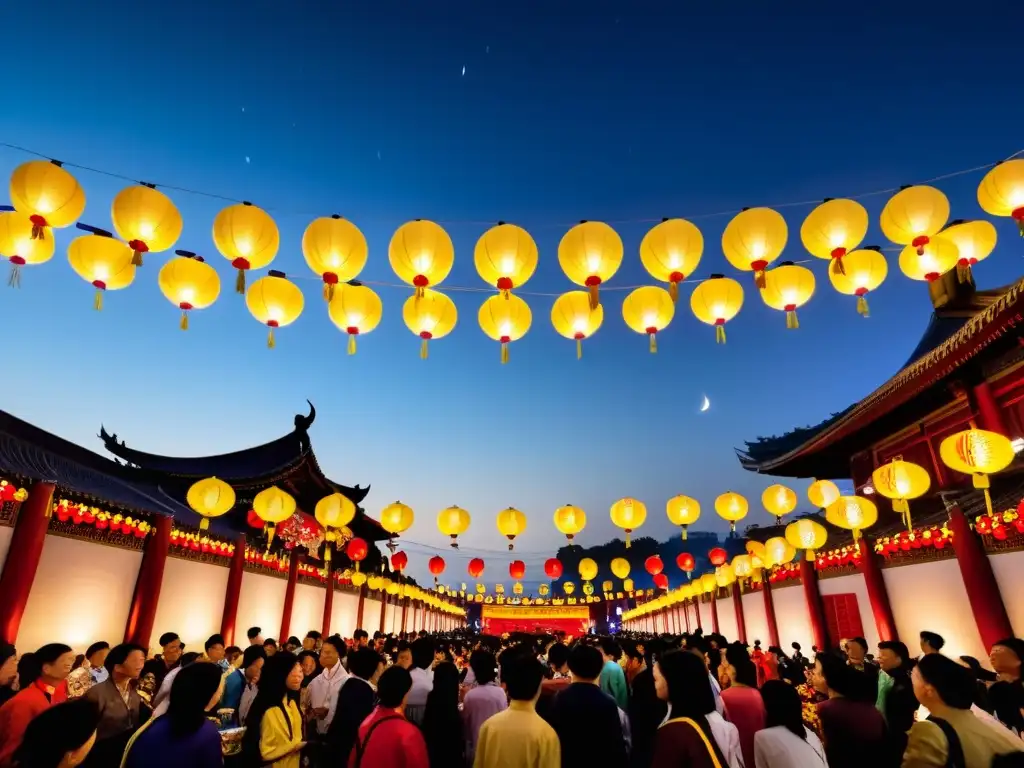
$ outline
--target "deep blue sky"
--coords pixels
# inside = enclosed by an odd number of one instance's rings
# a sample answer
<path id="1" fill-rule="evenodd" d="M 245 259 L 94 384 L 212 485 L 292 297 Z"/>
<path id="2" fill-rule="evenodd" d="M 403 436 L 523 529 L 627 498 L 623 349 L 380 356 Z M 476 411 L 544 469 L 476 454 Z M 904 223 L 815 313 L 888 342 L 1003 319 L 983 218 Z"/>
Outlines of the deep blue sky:
<path id="1" fill-rule="evenodd" d="M 770 481 L 741 471 L 731 450 L 745 439 L 818 421 L 872 390 L 901 366 L 928 321 L 927 289 L 902 277 L 891 254 L 889 280 L 872 299 L 869 321 L 832 290 L 820 261 L 818 290 L 795 332 L 751 290 L 723 348 L 688 311 L 688 288 L 656 357 L 620 320 L 621 293 L 605 292 L 606 323 L 580 360 L 549 325 L 550 297 L 529 297 L 536 323 L 505 366 L 475 323 L 480 294 L 454 293 L 461 322 L 424 363 L 399 314 L 404 290 L 384 288 L 385 321 L 350 359 L 300 255 L 301 232 L 312 217 L 338 212 L 359 224 L 371 243 L 367 280 L 393 280 L 385 252 L 393 228 L 416 216 L 445 222 L 457 248 L 450 285 L 478 287 L 471 247 L 490 221 L 520 223 L 537 238 L 542 262 L 528 289 L 549 294 L 573 288 L 559 271 L 555 247 L 568 225 L 582 218 L 615 221 L 695 216 L 708 245 L 698 274 L 728 270 L 718 244 L 728 217 L 697 218 L 700 214 L 867 192 L 989 162 L 1024 147 L 1024 104 L 1019 97 L 1019 10 L 1014 2 L 980 2 L 954 14 L 926 3 L 889 4 L 873 13 L 806 3 L 800 12 L 778 12 L 773 4 L 565 3 L 203 3 L 145 4 L 115 0 L 98 9 L 67 1 L 4 8 L 8 98 L 0 120 L 0 140 L 136 178 L 253 200 L 278 218 L 283 245 L 274 266 L 303 278 L 307 309 L 273 349 L 232 288 L 228 263 L 213 251 L 209 229 L 221 202 L 173 192 L 187 224 L 179 246 L 207 254 L 224 279 L 222 298 L 183 334 L 155 282 L 161 257 L 151 256 L 130 290 L 108 295 L 104 313 L 91 310 L 91 290 L 70 270 L 64 253 L 72 231 L 59 232 L 59 255 L 46 267 L 26 271 L 21 291 L 0 291 L 0 319 L 7 330 L 2 408 L 94 449 L 100 421 L 140 450 L 200 455 L 237 449 L 281 435 L 309 397 L 319 408 L 312 438 L 323 468 L 339 482 L 371 484 L 370 512 L 399 497 L 417 510 L 414 541 L 444 544 L 433 523 L 438 509 L 456 502 L 474 514 L 466 545 L 501 551 L 493 516 L 510 503 L 531 515 L 521 546 L 533 576 L 554 542 L 553 508 L 573 501 L 591 515 L 583 544 L 610 539 L 609 504 L 631 494 L 650 505 L 646 534 L 667 536 L 664 499 L 684 491 L 705 503 L 701 529 L 724 530 L 710 506 L 729 487 L 756 497 Z M 1021 246 L 1011 223 L 1003 220 L 997 253 L 975 272 L 983 287 L 1007 283 L 1021 275 Z M 124 183 L 83 170 L 88 222 L 108 227 L 110 200 Z M 611 285 L 647 283 L 636 250 L 649 223 L 622 223 L 627 260 Z M 942 182 L 956 217 L 977 217 L 976 174 Z M 804 258 L 797 231 L 810 206 L 783 209 L 790 224 L 789 258 Z M 876 219 L 885 197 L 867 199 L 873 223 L 867 242 L 882 242 Z M 491 554 L 487 577 L 506 573 L 507 556 Z M 0 150 L 2 174 L 28 158 Z M 410 546 L 415 574 L 424 575 L 422 548 Z M 465 573 L 463 561 L 449 559 L 453 583 Z M 712 399 L 710 413 L 696 413 L 703 392 Z"/>

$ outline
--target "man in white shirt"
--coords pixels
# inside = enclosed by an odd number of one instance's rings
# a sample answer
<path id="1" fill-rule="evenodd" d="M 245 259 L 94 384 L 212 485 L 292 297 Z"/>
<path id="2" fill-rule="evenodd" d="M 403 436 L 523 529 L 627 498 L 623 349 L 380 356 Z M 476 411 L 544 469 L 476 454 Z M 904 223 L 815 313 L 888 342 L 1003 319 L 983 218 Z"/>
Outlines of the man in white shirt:
<path id="1" fill-rule="evenodd" d="M 433 681 L 432 666 L 434 659 L 434 643 L 429 637 L 421 637 L 412 643 L 411 647 L 413 666 L 409 671 L 412 678 L 412 686 L 406 698 L 405 714 L 407 719 L 417 725 L 421 725 L 425 711 L 428 695 L 432 689 Z"/>
<path id="2" fill-rule="evenodd" d="M 333 717 L 339 690 L 350 675 L 340 663 L 341 653 L 344 647 L 343 643 L 338 637 L 330 637 L 323 640 L 323 644 L 320 654 L 320 662 L 323 668 L 322 673 L 312 680 L 307 687 L 312 714 L 319 734 L 326 734 Z"/>

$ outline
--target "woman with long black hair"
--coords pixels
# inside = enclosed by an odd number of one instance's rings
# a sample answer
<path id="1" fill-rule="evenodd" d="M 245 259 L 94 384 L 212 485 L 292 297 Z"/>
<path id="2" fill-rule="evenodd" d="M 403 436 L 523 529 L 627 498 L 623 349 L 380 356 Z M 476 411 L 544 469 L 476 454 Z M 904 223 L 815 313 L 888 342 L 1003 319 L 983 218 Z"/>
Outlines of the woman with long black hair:
<path id="1" fill-rule="evenodd" d="M 82 698 L 51 707 L 34 718 L 28 725 L 23 739 L 14 756 L 13 765 L 17 768 L 76 768 L 84 762 L 95 743 L 100 715 L 96 706 Z"/>
<path id="2" fill-rule="evenodd" d="M 765 727 L 754 735 L 754 755 L 756 768 L 829 768 L 824 748 L 817 736 L 804 725 L 801 699 L 795 688 L 787 683 L 779 680 L 765 681 L 760 691 L 765 707 Z"/>
<path id="3" fill-rule="evenodd" d="M 303 738 L 302 719 L 298 704 L 303 675 L 302 668 L 296 656 L 288 652 L 281 651 L 268 658 L 260 676 L 259 690 L 246 716 L 245 724 L 247 729 L 243 741 L 243 754 L 247 756 L 249 764 L 279 768 L 299 768 L 301 761 L 301 752 L 305 745 Z"/>
<path id="4" fill-rule="evenodd" d="M 423 723 L 423 730 L 427 745 L 429 760 L 431 768 L 461 768 L 464 764 L 464 740 L 462 730 L 462 722 L 459 710 L 459 673 L 453 662 L 443 660 L 434 668 L 432 691 L 428 694 Z"/>

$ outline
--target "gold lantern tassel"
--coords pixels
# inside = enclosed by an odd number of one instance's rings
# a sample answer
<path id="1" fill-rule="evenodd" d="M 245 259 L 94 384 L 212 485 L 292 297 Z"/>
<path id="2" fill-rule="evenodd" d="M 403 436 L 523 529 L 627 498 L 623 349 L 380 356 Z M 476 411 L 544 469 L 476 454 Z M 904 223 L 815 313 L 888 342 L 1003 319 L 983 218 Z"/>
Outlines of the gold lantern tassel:
<path id="1" fill-rule="evenodd" d="M 414 294 L 415 299 L 418 300 L 424 297 L 425 293 L 425 288 L 422 286 L 416 286 Z"/>
<path id="2" fill-rule="evenodd" d="M 420 359 L 428 359 L 428 340 L 424 338 L 421 342 L 420 353 Z"/>
<path id="3" fill-rule="evenodd" d="M 625 548 L 627 549 L 631 548 L 631 544 L 630 537 L 631 529 L 625 529 L 626 538 L 625 539 Z"/>
<path id="4" fill-rule="evenodd" d="M 649 351 L 653 354 L 657 353 L 656 333 L 649 333 Z"/>
<path id="5" fill-rule="evenodd" d="M 131 263 L 134 267 L 143 266 L 143 261 L 142 252 L 138 250 L 133 250 L 133 254 Z"/>
<path id="6" fill-rule="evenodd" d="M 589 295 L 589 304 L 592 311 L 600 305 L 599 298 L 599 284 L 588 285 Z"/>
<path id="7" fill-rule="evenodd" d="M 906 499 L 895 499 L 892 503 L 893 511 L 901 515 L 907 528 L 908 532 L 912 532 L 909 504 Z"/>
<path id="8" fill-rule="evenodd" d="M 179 326 L 182 331 L 187 331 L 189 327 L 189 322 L 187 312 L 183 310 L 181 316 Z"/>
<path id="9" fill-rule="evenodd" d="M 857 312 L 864 317 L 869 317 L 869 308 L 867 300 L 864 295 L 857 296 Z"/>
<path id="10" fill-rule="evenodd" d="M 669 291 L 673 304 L 677 303 L 679 294 L 679 283 L 676 281 L 670 281 L 669 287 Z"/>
<path id="11" fill-rule="evenodd" d="M 209 529 L 209 518 L 203 517 L 200 523 L 199 528 L 204 531 Z"/>
<path id="12" fill-rule="evenodd" d="M 582 358 L 582 339 L 578 338 L 576 340 L 576 356 L 578 360 Z"/>
<path id="13" fill-rule="evenodd" d="M 688 526 L 685 525 L 681 526 L 682 530 L 682 540 L 686 541 L 688 538 L 687 527 Z"/>
<path id="14" fill-rule="evenodd" d="M 758 289 L 764 289 L 766 286 L 766 279 L 765 272 L 762 268 L 758 270 L 754 270 L 754 278 L 755 284 Z"/>
<path id="15" fill-rule="evenodd" d="M 501 342 L 501 346 L 500 359 L 502 364 L 506 364 L 509 360 L 509 347 L 508 342 Z"/>
<path id="16" fill-rule="evenodd" d="M 990 516 L 993 512 L 989 489 L 990 485 L 989 478 L 987 475 L 981 473 L 973 475 L 973 488 L 983 490 L 986 504 L 986 510 Z"/>
<path id="17" fill-rule="evenodd" d="M 12 262 L 8 280 L 8 286 L 11 287 L 20 288 L 21 284 L 21 270 L 20 265 Z"/>
<path id="18" fill-rule="evenodd" d="M 968 283 L 973 281 L 972 274 L 972 270 L 970 264 L 962 261 L 958 261 L 956 268 L 958 283 Z"/>
<path id="19" fill-rule="evenodd" d="M 726 335 L 724 325 L 716 325 L 716 343 L 721 344 L 726 344 Z"/>
<path id="20" fill-rule="evenodd" d="M 273 327 L 268 331 L 267 347 L 271 349 L 275 348 L 276 344 L 275 336 Z"/>
<path id="21" fill-rule="evenodd" d="M 41 224 L 35 224 L 34 222 L 32 229 L 30 239 L 33 240 L 45 240 L 45 225 Z"/>
<path id="22" fill-rule="evenodd" d="M 101 289 L 97 289 L 94 298 L 94 310 L 99 311 L 103 310 L 103 292 Z"/>
<path id="23" fill-rule="evenodd" d="M 274 538 L 275 532 L 275 525 L 272 523 L 268 523 L 266 527 L 267 529 L 267 546 L 266 551 L 269 555 L 271 545 Z"/>
<path id="24" fill-rule="evenodd" d="M 236 277 L 236 285 L 235 283 L 236 293 L 244 295 L 246 288 L 246 283 L 245 270 L 241 269 L 238 269 Z"/>
<path id="25" fill-rule="evenodd" d="M 347 354 L 352 355 L 356 354 L 357 348 L 356 336 L 353 334 L 349 334 L 347 349 Z"/>
<path id="26" fill-rule="evenodd" d="M 799 323 L 797 314 L 795 310 L 788 310 L 786 313 L 786 323 L 787 329 L 799 329 Z"/>
<path id="27" fill-rule="evenodd" d="M 324 562 L 329 565 L 332 560 L 331 547 L 329 543 L 325 548 L 324 558 Z"/>
<path id="28" fill-rule="evenodd" d="M 336 283 L 325 283 L 325 298 L 328 302 L 333 300 L 335 293 L 336 287 Z"/>

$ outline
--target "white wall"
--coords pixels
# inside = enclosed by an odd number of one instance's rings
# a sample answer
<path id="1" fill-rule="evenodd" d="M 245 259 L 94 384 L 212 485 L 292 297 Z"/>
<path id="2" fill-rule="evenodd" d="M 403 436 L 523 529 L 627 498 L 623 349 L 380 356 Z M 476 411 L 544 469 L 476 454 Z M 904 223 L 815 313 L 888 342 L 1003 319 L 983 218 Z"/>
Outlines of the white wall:
<path id="1" fill-rule="evenodd" d="M 919 653 L 919 633 L 924 630 L 934 631 L 943 636 L 947 642 L 943 652 L 950 657 L 969 655 L 984 661 L 989 655 L 983 646 L 970 606 L 957 561 L 948 560 L 883 569 L 883 575 L 901 640 L 906 643 L 912 654 Z"/>
<path id="2" fill-rule="evenodd" d="M 710 602 L 698 601 L 698 607 L 700 614 L 700 623 L 705 635 L 710 634 L 713 630 L 712 614 Z"/>
<path id="3" fill-rule="evenodd" d="M 880 640 L 878 629 L 872 611 L 864 577 L 859 573 L 854 573 L 835 578 L 819 579 L 819 590 L 822 595 L 830 595 L 852 593 L 856 595 L 858 606 L 858 610 L 864 633 L 864 637 L 868 644 L 869 652 L 877 655 L 877 646 Z M 832 638 L 837 643 L 839 638 Z"/>
<path id="4" fill-rule="evenodd" d="M 367 596 L 364 601 L 363 617 L 362 628 L 366 630 L 372 638 L 374 632 L 380 630 L 380 619 L 381 601 L 377 599 Z"/>
<path id="5" fill-rule="evenodd" d="M 4 563 L 10 546 L 10 542 L 13 535 L 13 527 L 0 526 L 0 569 L 2 569 Z"/>
<path id="6" fill-rule="evenodd" d="M 331 633 L 340 635 L 344 638 L 351 638 L 356 628 L 356 619 L 358 604 L 358 595 L 350 592 L 335 590 L 332 608 L 331 623 Z"/>
<path id="7" fill-rule="evenodd" d="M 758 591 L 742 595 L 742 603 L 747 634 L 747 641 L 752 648 L 755 640 L 760 640 L 762 648 L 766 651 L 770 643 L 770 637 L 767 617 L 764 607 L 764 598 L 762 593 Z"/>
<path id="8" fill-rule="evenodd" d="M 736 641 L 739 637 L 738 630 L 738 625 L 733 599 L 731 595 L 726 595 L 718 599 L 718 605 L 719 631 L 730 642 Z"/>
<path id="9" fill-rule="evenodd" d="M 245 633 L 250 627 L 257 626 L 262 629 L 264 638 L 277 638 L 280 629 L 287 583 L 285 579 L 243 571 L 236 624 L 236 641 L 245 639 Z M 283 644 L 285 638 L 278 641 Z"/>
<path id="10" fill-rule="evenodd" d="M 808 611 L 802 585 L 797 584 L 783 588 L 773 585 L 772 595 L 780 638 L 780 647 L 787 653 L 791 652 L 790 644 L 795 641 L 801 644 L 804 655 L 810 657 L 813 638 Z"/>
<path id="11" fill-rule="evenodd" d="M 309 630 L 321 631 L 323 620 L 323 611 L 326 586 L 316 586 L 304 584 L 296 584 L 293 606 L 289 628 L 289 634 L 297 637 L 301 640 Z M 281 638 L 282 642 L 287 638 Z"/>
<path id="12" fill-rule="evenodd" d="M 689 623 L 690 631 L 693 632 L 698 628 L 698 608 L 692 601 L 687 604 L 687 612 L 689 619 Z"/>
<path id="13" fill-rule="evenodd" d="M 206 640 L 212 635 L 220 631 L 229 571 L 228 567 L 190 561 L 169 556 L 166 562 L 162 584 L 154 622 L 151 643 L 155 651 L 159 636 L 166 632 L 176 632 L 189 650 L 203 652 Z"/>
<path id="14" fill-rule="evenodd" d="M 142 558 L 142 552 L 105 546 L 87 541 L 47 535 L 33 585 L 22 620 L 16 644 L 21 652 L 32 651 L 50 642 L 62 642 L 82 653 L 92 643 L 103 639 L 113 645 L 122 642 L 132 597 Z"/>
<path id="15" fill-rule="evenodd" d="M 389 602 L 386 607 L 385 612 L 385 632 L 392 633 L 396 633 L 400 630 L 397 625 L 400 620 L 400 606 Z"/>
<path id="16" fill-rule="evenodd" d="M 1019 637 L 1024 637 L 1024 591 L 1021 587 L 1024 573 L 1024 551 L 1019 551 L 990 555 L 989 559 L 1015 635 Z"/>

